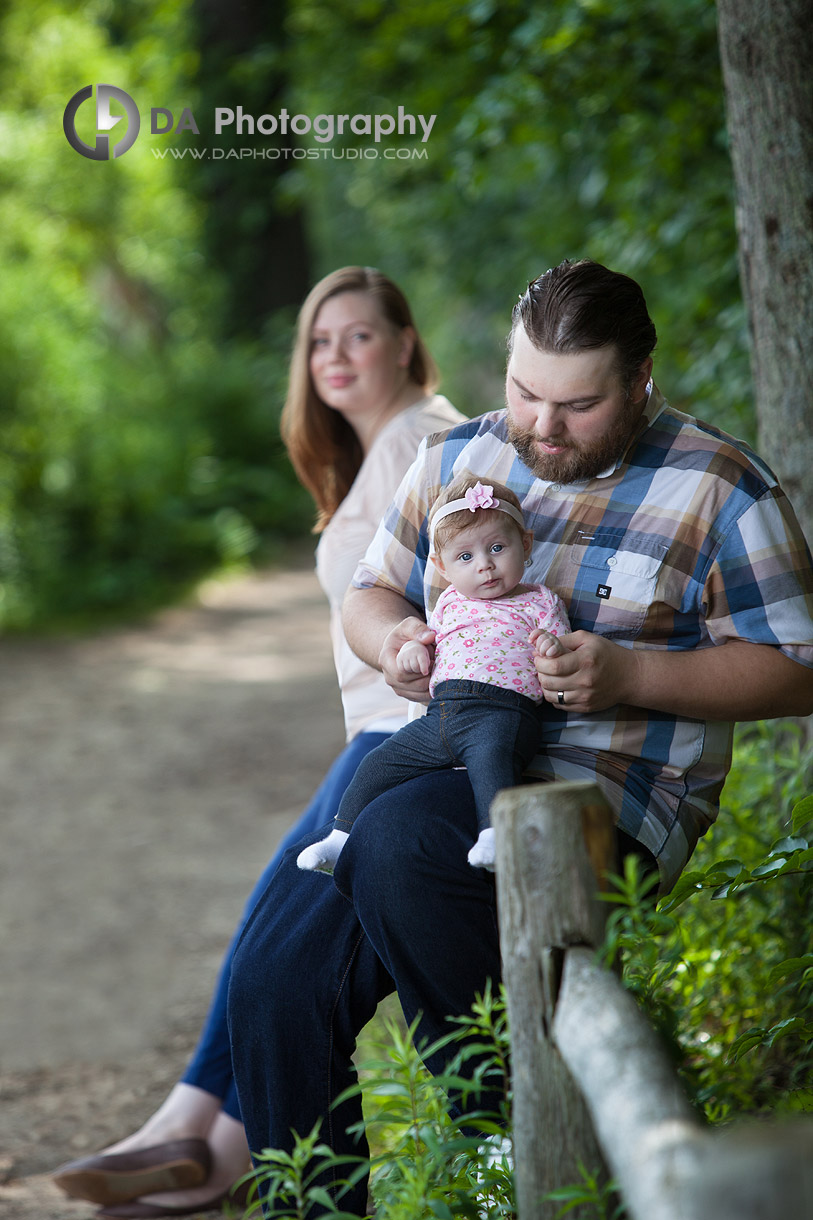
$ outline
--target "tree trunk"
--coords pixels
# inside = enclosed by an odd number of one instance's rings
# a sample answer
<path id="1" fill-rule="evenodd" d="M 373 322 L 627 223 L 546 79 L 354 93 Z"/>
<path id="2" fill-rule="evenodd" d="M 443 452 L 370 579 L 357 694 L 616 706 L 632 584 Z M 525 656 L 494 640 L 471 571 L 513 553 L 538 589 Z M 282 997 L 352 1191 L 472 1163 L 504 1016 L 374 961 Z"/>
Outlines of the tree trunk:
<path id="1" fill-rule="evenodd" d="M 809 543 L 813 541 L 813 367 L 809 351 L 813 340 L 813 9 L 809 0 L 718 0 L 719 37 L 726 96 L 731 153 L 738 199 L 737 216 L 741 277 L 751 333 L 753 371 L 761 453 L 776 472 L 796 511 Z"/>
<path id="2" fill-rule="evenodd" d="M 290 158 L 296 139 L 289 135 L 242 137 L 230 127 L 216 142 L 224 149 L 255 149 L 279 156 L 195 161 L 188 171 L 197 177 L 198 190 L 206 202 L 206 239 L 209 256 L 227 280 L 229 291 L 223 329 L 226 335 L 261 336 L 268 318 L 278 309 L 298 307 L 310 287 L 311 274 L 303 208 L 280 199 L 280 184 L 294 163 Z M 197 23 L 197 40 L 200 51 L 199 84 L 202 111 L 209 122 L 216 106 L 241 108 L 249 115 L 278 114 L 286 99 L 287 3 L 264 4 L 259 0 L 196 0 L 193 10 Z"/>

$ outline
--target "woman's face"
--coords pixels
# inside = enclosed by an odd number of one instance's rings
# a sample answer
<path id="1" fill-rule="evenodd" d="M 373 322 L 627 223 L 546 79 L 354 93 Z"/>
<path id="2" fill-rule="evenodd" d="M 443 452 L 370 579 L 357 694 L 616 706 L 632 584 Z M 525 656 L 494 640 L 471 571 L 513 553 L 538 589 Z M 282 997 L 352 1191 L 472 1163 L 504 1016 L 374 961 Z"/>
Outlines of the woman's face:
<path id="1" fill-rule="evenodd" d="M 382 315 L 374 299 L 364 291 L 348 291 L 329 298 L 318 310 L 312 327 L 309 367 L 315 391 L 328 406 L 339 411 L 348 419 L 381 412 L 393 403 L 409 379 L 408 371 L 414 340 L 412 329 L 398 330 Z"/>

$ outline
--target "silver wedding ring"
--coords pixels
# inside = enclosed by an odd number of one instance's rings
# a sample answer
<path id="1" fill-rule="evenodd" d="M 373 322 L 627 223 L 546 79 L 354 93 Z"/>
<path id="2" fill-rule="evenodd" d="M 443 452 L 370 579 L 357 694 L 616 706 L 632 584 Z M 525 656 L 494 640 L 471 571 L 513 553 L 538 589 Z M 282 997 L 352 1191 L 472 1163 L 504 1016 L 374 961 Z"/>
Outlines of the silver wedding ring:
<path id="1" fill-rule="evenodd" d="M 557 700 L 559 705 L 564 705 L 565 701 L 565 696 L 564 692 L 560 691 L 557 694 Z"/>

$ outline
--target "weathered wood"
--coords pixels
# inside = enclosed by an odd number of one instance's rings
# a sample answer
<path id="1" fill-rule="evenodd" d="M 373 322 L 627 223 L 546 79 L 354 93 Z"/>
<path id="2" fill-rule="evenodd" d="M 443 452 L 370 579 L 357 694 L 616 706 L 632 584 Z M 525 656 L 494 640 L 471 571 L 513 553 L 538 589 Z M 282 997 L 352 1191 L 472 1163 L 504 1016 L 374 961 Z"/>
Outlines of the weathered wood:
<path id="1" fill-rule="evenodd" d="M 813 1214 L 813 1123 L 755 1124 L 713 1131 L 700 1125 L 687 1101 L 670 1062 L 641 1009 L 615 976 L 600 968 L 590 950 L 575 948 L 567 950 L 553 1029 L 553 1040 L 585 1098 L 598 1138 L 632 1220 L 789 1220 Z"/>
<path id="2" fill-rule="evenodd" d="M 491 809 L 496 832 L 498 900 L 504 971 L 511 1031 L 517 1212 L 520 1220 L 553 1220 L 560 1205 L 541 1201 L 549 1190 L 579 1182 L 581 1165 L 601 1176 L 606 1162 L 617 1181 L 632 1220 L 793 1220 L 813 1214 L 813 1122 L 743 1126 L 714 1132 L 702 1126 L 689 1105 L 671 1063 L 642 1011 L 615 975 L 596 964 L 594 949 L 602 937 L 605 907 L 597 900 L 597 878 L 614 866 L 612 817 L 594 783 L 565 783 L 516 788 L 500 794 Z M 591 1207 L 568 1213 L 573 1219 L 595 1215 Z"/>
<path id="3" fill-rule="evenodd" d="M 499 794 L 491 808 L 496 840 L 498 908 L 511 1040 L 517 1209 L 520 1220 L 546 1220 L 555 1216 L 561 1205 L 540 1202 L 547 1191 L 580 1181 L 580 1165 L 601 1173 L 603 1161 L 584 1100 L 553 1043 L 551 1034 L 564 950 L 570 945 L 600 944 L 606 916 L 604 905 L 596 899 L 597 881 L 584 836 L 588 834 L 596 867 L 602 872 L 614 867 L 612 817 L 596 784 L 589 783 L 560 783 L 518 787 Z M 572 1211 L 574 1220 L 588 1212 Z"/>
<path id="4" fill-rule="evenodd" d="M 598 1138 L 634 1220 L 674 1220 L 678 1217 L 695 1220 L 717 1213 L 684 1212 L 682 1192 L 685 1167 L 691 1166 L 699 1153 L 703 1130 L 694 1115 L 658 1039 L 633 997 L 625 991 L 617 977 L 597 964 L 591 950 L 575 948 L 567 951 L 552 1038 L 584 1095 Z"/>

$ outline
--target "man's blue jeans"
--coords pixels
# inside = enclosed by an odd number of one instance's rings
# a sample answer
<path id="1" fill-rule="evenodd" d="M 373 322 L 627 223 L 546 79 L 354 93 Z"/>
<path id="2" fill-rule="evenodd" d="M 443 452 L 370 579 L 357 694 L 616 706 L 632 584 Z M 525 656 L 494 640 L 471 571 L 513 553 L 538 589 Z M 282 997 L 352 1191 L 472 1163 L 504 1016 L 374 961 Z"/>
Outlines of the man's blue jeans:
<path id="1" fill-rule="evenodd" d="M 538 750 L 542 734 L 544 710 L 527 696 L 492 684 L 469 680 L 451 680 L 439 684 L 424 716 L 405 725 L 362 760 L 341 801 L 335 821 L 336 828 L 348 833 L 361 811 L 377 797 L 416 776 L 455 766 L 466 766 L 474 794 L 479 832 L 490 826 L 490 806 L 498 791 L 515 786 Z"/>
<path id="2" fill-rule="evenodd" d="M 445 770 L 406 782 L 371 804 L 359 817 L 339 857 L 333 880 L 321 873 L 298 870 L 295 858 L 303 846 L 324 837 L 325 827 L 309 835 L 288 851 L 248 922 L 234 954 L 228 1005 L 234 1072 L 250 1149 L 293 1148 L 291 1129 L 305 1136 L 321 1118 L 323 1138 L 337 1154 L 367 1154 L 366 1142 L 347 1133 L 363 1117 L 358 1096 L 333 1109 L 332 1102 L 357 1079 L 351 1059 L 357 1037 L 382 998 L 396 988 L 408 1022 L 421 1013 L 416 1040 L 433 1041 L 451 1029 L 445 1017 L 466 1014 L 490 977 L 498 985 L 500 966 L 494 875 L 468 865 L 467 853 L 478 828 L 471 786 L 464 770 Z M 618 831 L 620 852 L 636 851 L 649 869 L 657 866 L 646 849 Z M 366 1183 L 341 1202 L 345 1211 L 365 1215 Z M 426 1062 L 435 1073 L 445 1066 L 442 1055 Z"/>
<path id="3" fill-rule="evenodd" d="M 407 1021 L 422 1013 L 416 1038 L 432 1041 L 450 1030 L 446 1016 L 466 1014 L 490 977 L 497 985 L 500 971 L 494 876 L 467 863 L 467 852 L 478 831 L 472 789 L 465 771 L 447 770 L 406 782 L 371 804 L 360 816 L 337 864 L 334 878 L 297 869 L 296 856 L 303 845 L 324 836 L 324 829 L 309 836 L 288 852 L 248 922 L 234 955 L 228 1003 L 233 1060 L 241 1111 L 251 1149 L 292 1148 L 291 1129 L 305 1136 L 321 1117 L 323 1137 L 336 1153 L 366 1154 L 366 1143 L 347 1134 L 347 1129 L 361 1120 L 361 1098 L 355 1097 L 332 1109 L 332 1103 L 356 1078 L 351 1058 L 357 1037 L 381 999 L 396 987 Z M 341 1206 L 363 1217 L 366 1210 L 366 1185 L 363 1181 Z M 440 1059 L 427 1062 L 433 1072 L 444 1068 Z"/>

